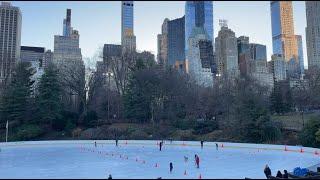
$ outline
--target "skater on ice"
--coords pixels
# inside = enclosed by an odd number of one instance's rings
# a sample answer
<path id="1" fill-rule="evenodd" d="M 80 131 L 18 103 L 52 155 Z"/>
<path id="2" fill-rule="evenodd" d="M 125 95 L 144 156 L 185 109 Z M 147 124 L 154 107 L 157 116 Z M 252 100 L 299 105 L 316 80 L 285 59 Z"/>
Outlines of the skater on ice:
<path id="1" fill-rule="evenodd" d="M 111 180 L 112 178 L 111 174 L 109 174 L 108 180 Z"/>
<path id="2" fill-rule="evenodd" d="M 171 161 L 170 163 L 170 173 L 172 173 L 173 167 L 173 163 Z"/>
<path id="3" fill-rule="evenodd" d="M 204 141 L 202 139 L 201 141 L 201 149 L 203 149 L 203 145 Z"/>
<path id="4" fill-rule="evenodd" d="M 184 161 L 187 162 L 188 162 L 188 157 L 186 156 L 184 156 Z"/>
<path id="5" fill-rule="evenodd" d="M 199 156 L 197 155 L 195 155 L 195 159 L 197 167 L 198 168 L 199 168 L 200 162 Z"/>
<path id="6" fill-rule="evenodd" d="M 162 141 L 159 143 L 160 150 L 161 152 L 163 143 Z"/>
<path id="7" fill-rule="evenodd" d="M 118 146 L 118 139 L 114 140 L 116 141 L 116 146 Z"/>
<path id="8" fill-rule="evenodd" d="M 95 140 L 94 145 L 95 143 L 95 147 L 97 147 L 97 144 Z"/>
<path id="9" fill-rule="evenodd" d="M 218 150 L 218 145 L 219 144 L 215 143 L 216 147 L 216 150 Z"/>

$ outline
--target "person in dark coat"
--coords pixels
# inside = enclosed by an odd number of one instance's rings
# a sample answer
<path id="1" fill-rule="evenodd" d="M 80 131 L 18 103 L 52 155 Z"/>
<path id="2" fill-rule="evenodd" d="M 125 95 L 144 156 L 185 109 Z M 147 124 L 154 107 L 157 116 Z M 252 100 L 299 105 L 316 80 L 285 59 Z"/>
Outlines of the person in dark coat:
<path id="1" fill-rule="evenodd" d="M 288 174 L 287 170 L 284 170 L 284 175 L 283 173 L 282 178 L 288 179 L 289 177 L 288 178 Z"/>
<path id="2" fill-rule="evenodd" d="M 265 176 L 266 174 L 266 176 L 268 180 L 269 176 L 271 176 L 271 169 L 267 166 L 269 165 L 266 165 L 264 171 Z"/>
<path id="3" fill-rule="evenodd" d="M 215 143 L 216 147 L 216 150 L 218 150 L 218 145 L 219 144 Z"/>
<path id="4" fill-rule="evenodd" d="M 111 174 L 109 174 L 108 180 L 111 180 L 112 178 Z"/>
<path id="5" fill-rule="evenodd" d="M 279 171 L 277 171 L 277 173 L 276 177 L 278 178 L 282 178 L 282 173 Z"/>
<path id="6" fill-rule="evenodd" d="M 160 149 L 161 152 L 162 148 L 163 142 L 161 142 L 159 143 Z"/>
<path id="7" fill-rule="evenodd" d="M 201 148 L 203 148 L 203 145 L 204 141 L 202 139 L 201 141 Z"/>
<path id="8" fill-rule="evenodd" d="M 198 169 L 199 167 L 200 161 L 199 156 L 196 156 L 196 163 Z"/>
<path id="9" fill-rule="evenodd" d="M 173 168 L 173 164 L 174 163 L 170 162 L 170 174 L 172 172 Z"/>
<path id="10" fill-rule="evenodd" d="M 95 140 L 95 147 L 97 147 L 97 144 Z"/>
<path id="11" fill-rule="evenodd" d="M 116 139 L 116 146 L 118 146 L 118 139 Z"/>

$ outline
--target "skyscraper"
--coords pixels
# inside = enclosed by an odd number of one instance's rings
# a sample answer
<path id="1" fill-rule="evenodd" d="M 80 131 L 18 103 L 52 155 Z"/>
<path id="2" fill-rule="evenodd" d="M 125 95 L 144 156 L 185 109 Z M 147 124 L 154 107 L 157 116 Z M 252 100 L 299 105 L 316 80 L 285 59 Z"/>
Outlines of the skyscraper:
<path id="1" fill-rule="evenodd" d="M 282 56 L 286 62 L 288 67 L 287 76 L 291 78 L 297 78 L 302 77 L 303 71 L 301 71 L 303 64 L 303 60 L 301 56 L 303 53 L 302 44 L 300 44 L 300 50 L 299 48 L 299 44 L 301 41 L 301 36 L 295 35 L 294 32 L 294 23 L 293 18 L 292 1 L 271 1 L 270 5 L 271 7 L 272 32 L 273 48 L 273 54 L 282 54 Z"/>
<path id="2" fill-rule="evenodd" d="M 122 24 L 121 31 L 121 44 L 124 52 L 125 51 L 135 51 L 136 49 L 136 38 L 134 34 L 134 5 L 133 1 L 122 1 L 121 11 L 122 15 L 122 19 L 121 24 Z"/>
<path id="3" fill-rule="evenodd" d="M 169 65 L 173 65 L 177 62 L 175 61 L 184 61 L 185 59 L 185 54 L 184 50 L 185 44 L 185 18 L 183 15 L 183 17 L 169 21 L 168 22 L 168 63 Z"/>
<path id="4" fill-rule="evenodd" d="M 170 19 L 166 18 L 163 23 L 162 26 L 161 30 L 161 34 L 158 34 L 157 38 L 158 44 L 158 63 L 166 66 L 168 62 L 168 24 L 169 20 Z"/>
<path id="5" fill-rule="evenodd" d="M 213 52 L 212 41 L 211 41 L 209 36 L 203 27 L 199 26 L 201 27 L 194 27 L 192 33 L 191 33 L 188 41 L 189 45 L 189 46 L 186 63 L 187 65 L 187 73 L 189 73 L 192 79 L 194 79 L 197 84 L 206 87 L 212 87 L 213 85 L 213 75 L 212 70 L 210 64 L 213 60 Z M 212 44 L 209 47 L 208 44 Z"/>
<path id="6" fill-rule="evenodd" d="M 67 9 L 67 12 L 66 19 L 63 20 L 63 36 L 70 36 L 72 31 L 71 24 L 71 9 Z"/>
<path id="7" fill-rule="evenodd" d="M 298 53 L 299 67 L 300 71 L 299 69 L 299 74 L 303 75 L 304 73 L 304 55 L 303 51 L 302 36 L 300 35 L 296 35 L 296 37 L 298 48 Z"/>
<path id="8" fill-rule="evenodd" d="M 283 54 L 284 59 L 287 61 L 298 56 L 298 49 L 297 44 L 294 33 L 293 13 L 292 10 L 292 2 L 290 1 L 271 1 L 271 9 L 272 31 L 273 53 L 274 54 Z"/>
<path id="9" fill-rule="evenodd" d="M 307 51 L 308 63 L 308 67 L 316 66 L 320 67 L 320 12 L 320 2 L 318 1 L 306 1 L 306 16 L 307 24 L 306 31 Z"/>
<path id="10" fill-rule="evenodd" d="M 218 73 L 221 75 L 234 76 L 238 76 L 240 72 L 239 73 L 238 62 L 238 54 L 237 39 L 234 32 L 230 29 L 228 28 L 227 24 L 221 24 L 221 29 L 218 33 L 218 37 L 216 37 L 215 42 L 215 46 L 216 62 L 218 66 Z"/>
<path id="11" fill-rule="evenodd" d="M 84 63 L 82 59 L 81 49 L 79 46 L 79 36 L 80 38 L 79 32 L 71 27 L 71 9 L 67 9 L 66 18 L 64 22 L 65 27 L 62 36 L 58 35 L 54 35 L 54 46 L 53 61 L 57 66 L 59 70 L 61 76 L 67 79 L 71 82 L 75 81 L 80 82 L 84 82 L 85 75 L 84 72 Z M 66 89 L 67 94 L 65 94 L 65 102 L 68 106 L 69 110 L 75 112 L 79 110 L 80 104 L 80 95 L 75 92 L 73 88 Z M 80 83 L 78 88 L 82 88 L 81 85 L 86 85 Z"/>
<path id="12" fill-rule="evenodd" d="M 185 5 L 185 47 L 186 53 L 189 47 L 188 43 L 188 39 L 189 39 L 194 27 L 203 27 L 205 31 L 206 31 L 208 35 L 210 40 L 214 43 L 213 36 L 213 6 L 212 1 L 187 1 Z"/>
<path id="13" fill-rule="evenodd" d="M 8 2 L 2 2 L 0 6 L 0 42 L 1 46 L 0 47 L 0 87 L 6 79 L 10 79 L 12 71 L 16 63 L 16 62 L 20 60 L 20 54 L 21 36 L 21 32 L 22 16 L 19 8 L 13 6 Z"/>

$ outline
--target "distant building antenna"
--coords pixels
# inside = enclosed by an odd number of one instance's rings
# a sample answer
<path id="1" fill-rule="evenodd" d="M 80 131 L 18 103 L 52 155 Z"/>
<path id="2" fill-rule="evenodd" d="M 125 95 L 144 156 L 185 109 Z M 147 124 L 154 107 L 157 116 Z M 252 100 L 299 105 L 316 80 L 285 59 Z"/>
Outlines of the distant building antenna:
<path id="1" fill-rule="evenodd" d="M 228 24 L 228 21 L 224 19 L 219 19 L 219 24 L 221 28 L 224 27 L 228 27 L 227 22 Z"/>

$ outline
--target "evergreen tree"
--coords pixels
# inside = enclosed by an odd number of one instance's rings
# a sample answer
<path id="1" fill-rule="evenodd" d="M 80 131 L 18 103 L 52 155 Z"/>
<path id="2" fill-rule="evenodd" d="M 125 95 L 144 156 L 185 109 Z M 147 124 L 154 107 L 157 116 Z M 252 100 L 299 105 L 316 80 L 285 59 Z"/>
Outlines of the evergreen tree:
<path id="1" fill-rule="evenodd" d="M 51 128 L 62 119 L 61 117 L 62 112 L 61 93 L 61 87 L 58 76 L 58 72 L 56 68 L 53 64 L 50 64 L 41 78 L 39 83 L 38 90 L 37 102 L 38 104 L 38 119 L 39 119 L 41 123 L 49 123 L 51 127 Z"/>
<path id="2" fill-rule="evenodd" d="M 31 107 L 30 108 L 31 93 L 34 82 L 31 78 L 35 71 L 31 68 L 31 64 L 27 62 L 21 62 L 16 65 L 14 72 L 13 72 L 11 81 L 8 85 L 4 90 L 1 102 L 1 116 L 3 116 L 2 121 L 10 120 L 15 122 L 19 124 L 23 123 L 29 120 L 27 114 Z"/>

